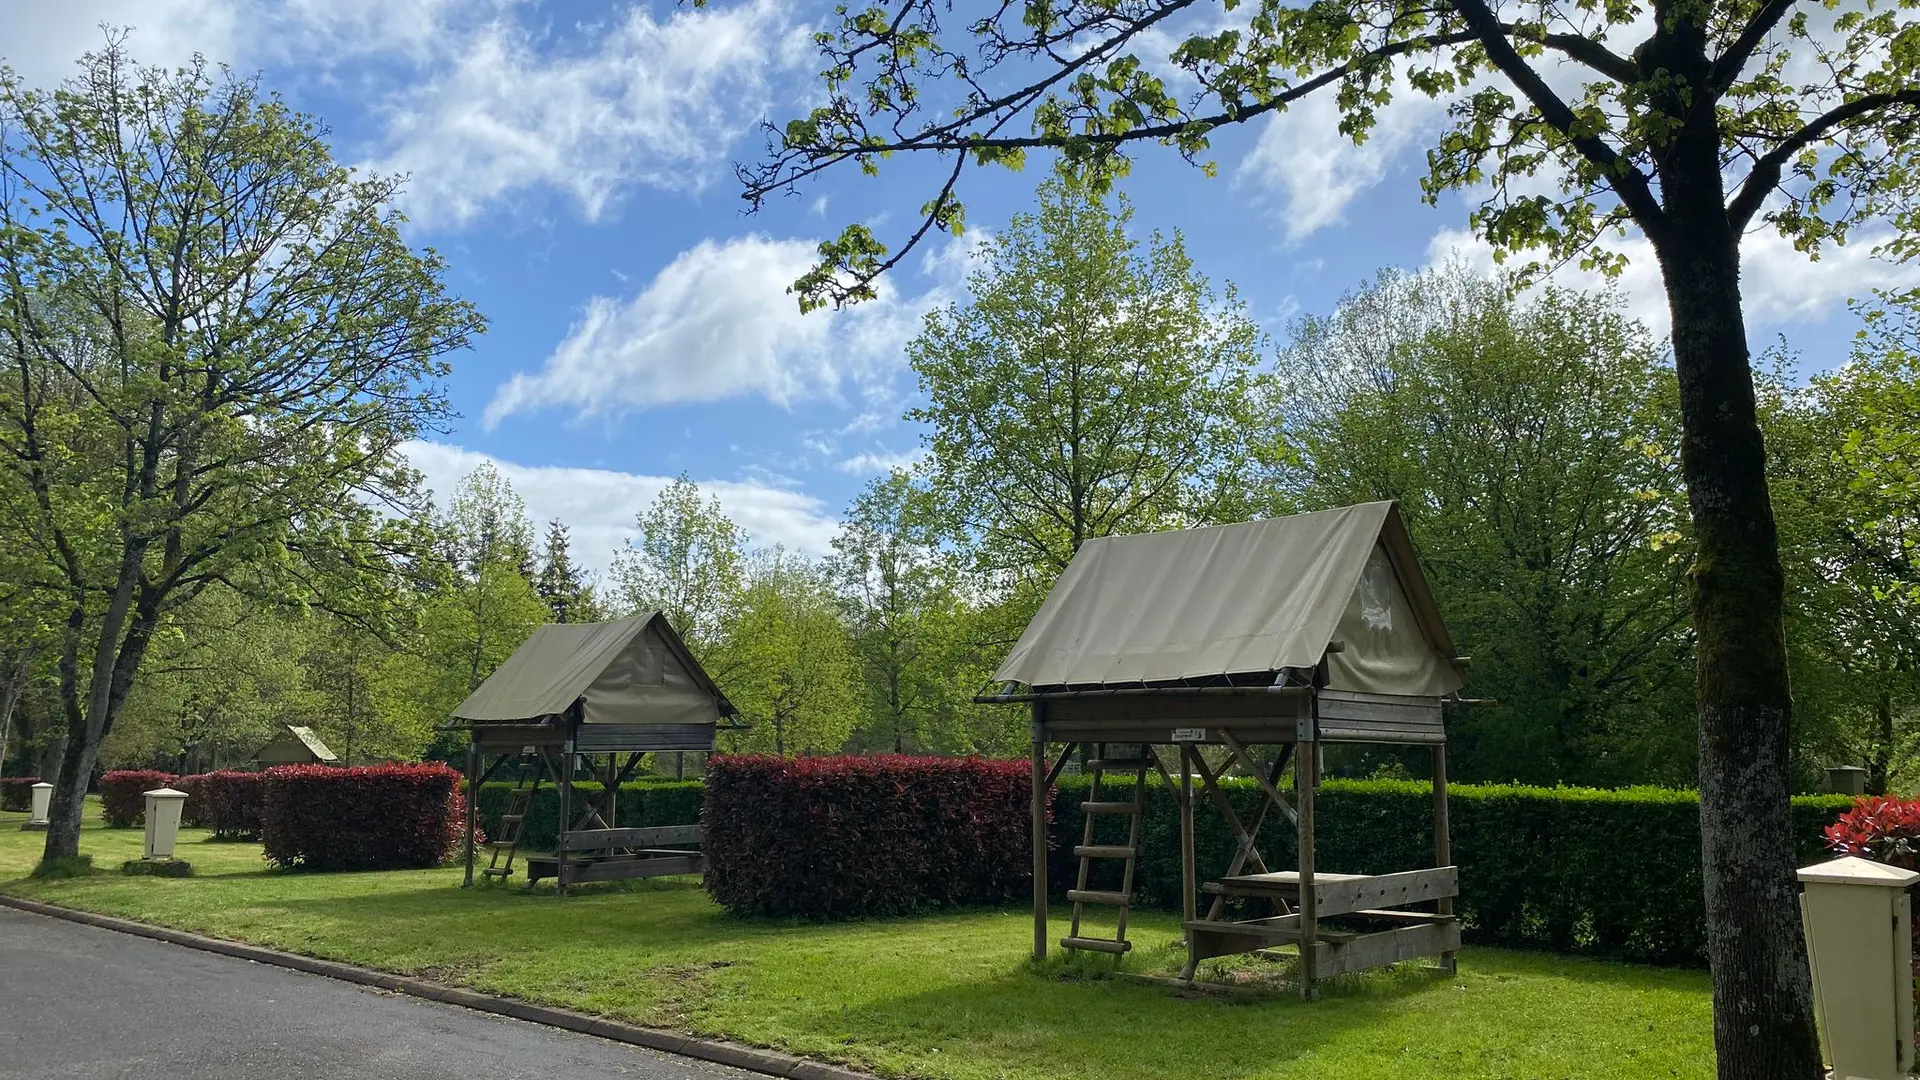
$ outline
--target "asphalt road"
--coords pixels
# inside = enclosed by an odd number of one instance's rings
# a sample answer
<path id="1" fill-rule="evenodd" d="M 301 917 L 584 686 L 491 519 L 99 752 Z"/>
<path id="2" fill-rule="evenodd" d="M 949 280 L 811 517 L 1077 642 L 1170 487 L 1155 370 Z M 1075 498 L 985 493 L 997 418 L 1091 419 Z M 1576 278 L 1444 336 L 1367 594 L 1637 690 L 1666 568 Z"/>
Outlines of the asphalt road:
<path id="1" fill-rule="evenodd" d="M 760 1080 L 754 1074 L 559 1030 L 0 907 L 0 1079 L 192 1077 L 198 1080 L 386 1080 L 628 1077 L 649 1080 Z"/>

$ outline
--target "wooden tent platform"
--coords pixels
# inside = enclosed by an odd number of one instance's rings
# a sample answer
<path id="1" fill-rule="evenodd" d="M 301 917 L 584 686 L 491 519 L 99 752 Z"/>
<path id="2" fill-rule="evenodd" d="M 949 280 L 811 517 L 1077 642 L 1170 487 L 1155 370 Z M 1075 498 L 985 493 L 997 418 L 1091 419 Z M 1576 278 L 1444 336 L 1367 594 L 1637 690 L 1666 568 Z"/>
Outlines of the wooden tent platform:
<path id="1" fill-rule="evenodd" d="M 1266 688 L 1187 689 L 1022 695 L 1033 711 L 1032 804 L 1034 836 L 1044 837 L 1048 794 L 1071 758 L 1082 746 L 1101 758 L 1110 746 L 1132 746 L 1177 794 L 1181 819 L 1183 918 L 1189 957 L 1177 981 L 1190 984 L 1203 960 L 1289 945 L 1300 950 L 1302 992 L 1311 998 L 1324 978 L 1429 956 L 1451 970 L 1462 935 L 1451 908 L 1458 893 L 1458 868 L 1451 862 L 1442 702 L 1435 698 L 1350 694 L 1296 685 Z M 1435 864 L 1428 868 L 1378 875 L 1326 873 L 1316 867 L 1314 823 L 1320 741 L 1417 745 L 1432 754 Z M 1074 907 L 1073 930 L 1061 946 L 1115 953 L 1128 952 L 1124 915 L 1131 896 L 1088 892 L 1083 857 L 1080 878 L 1067 894 Z M 1212 802 L 1237 843 L 1226 872 L 1204 883 L 1197 872 L 1194 812 L 1198 801 Z M 1263 860 L 1259 840 L 1263 825 L 1278 818 L 1296 831 L 1299 869 L 1272 871 Z M 1035 957 L 1044 957 L 1047 946 L 1047 850 L 1043 839 L 1034 846 Z M 1081 934 L 1080 907 L 1089 901 L 1116 904 L 1123 913 L 1114 940 Z M 1258 784 L 1264 797 L 1250 817 L 1235 807 L 1220 783 L 1229 763 Z M 1128 846 L 1077 846 L 1076 856 L 1137 859 L 1138 833 Z M 1276 914 L 1266 918 L 1237 919 L 1228 914 L 1233 899 L 1266 902 Z M 1278 754 L 1263 765 L 1251 750 L 1260 744 L 1278 746 Z M 1201 748 L 1222 747 L 1226 759 L 1210 765 Z M 1287 764 L 1295 766 L 1291 793 L 1279 787 Z M 1158 757 L 1162 747 L 1178 758 L 1177 772 Z M 1110 804 L 1089 801 L 1089 814 Z"/>

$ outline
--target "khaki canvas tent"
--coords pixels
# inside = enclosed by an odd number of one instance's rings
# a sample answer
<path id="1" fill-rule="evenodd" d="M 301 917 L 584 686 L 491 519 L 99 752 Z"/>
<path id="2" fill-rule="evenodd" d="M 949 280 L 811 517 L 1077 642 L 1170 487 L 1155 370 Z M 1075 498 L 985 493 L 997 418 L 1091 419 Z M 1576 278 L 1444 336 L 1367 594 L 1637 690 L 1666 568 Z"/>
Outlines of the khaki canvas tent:
<path id="1" fill-rule="evenodd" d="M 1464 659 L 1457 656 L 1394 504 L 1379 502 L 1238 525 L 1087 540 L 994 676 L 1003 688 L 979 701 L 1027 703 L 1032 712 L 1035 957 L 1047 950 L 1046 798 L 1076 749 L 1089 748 L 1091 781 L 1076 882 L 1067 892 L 1073 925 L 1062 947 L 1124 953 L 1144 782 L 1154 770 L 1179 792 L 1183 857 L 1183 919 L 1189 951 L 1183 982 L 1208 958 L 1292 943 L 1299 949 L 1303 991 L 1311 996 L 1320 977 L 1433 954 L 1449 966 L 1460 936 L 1450 908 L 1458 887 L 1447 831 L 1443 701 L 1461 689 Z M 1387 743 L 1432 748 L 1436 829 L 1433 867 L 1386 875 L 1328 874 L 1314 864 L 1314 813 L 1321 743 Z M 1240 843 L 1218 880 L 1198 882 L 1193 823 L 1194 775 Z M 1258 833 L 1272 811 L 1293 822 L 1298 834 L 1298 869 L 1270 872 L 1259 851 Z M 1267 797 L 1256 816 L 1243 822 L 1217 785 L 1230 765 L 1257 779 Z M 1082 919 L 1090 905 L 1119 908 L 1114 938 L 1083 935 Z M 1272 917 L 1230 921 L 1225 916 L 1232 897 L 1271 903 Z M 1118 861 L 1119 888 L 1090 889 L 1096 866 Z M 1098 823 L 1117 818 L 1127 840 L 1098 838 Z M 1295 774 L 1291 801 L 1277 786 L 1289 762 Z M 1102 779 L 1130 773 L 1132 784 L 1102 792 Z M 1160 758 L 1163 745 L 1179 760 L 1177 781 Z M 1278 749 L 1263 767 L 1252 748 L 1265 744 Z M 1197 910 L 1202 893 L 1212 898 L 1205 918 Z M 1050 747 L 1065 745 L 1049 766 Z"/>
<path id="2" fill-rule="evenodd" d="M 554 852 L 524 856 L 528 881 L 554 876 L 562 890 L 576 882 L 702 872 L 699 826 L 616 828 L 618 790 L 648 752 L 714 750 L 717 728 L 731 724 L 738 711 L 715 686 L 661 612 L 601 623 L 541 626 L 454 710 L 450 728 L 471 732 L 467 774 L 470 824 L 478 788 L 502 768 L 513 765 L 516 779 L 482 876 L 508 878 L 521 842 L 527 810 L 544 782 L 551 781 L 557 790 L 561 827 Z M 591 799 L 575 788 L 575 779 L 599 780 L 604 789 Z M 466 884 L 472 883 L 477 855 L 468 828 Z"/>
<path id="3" fill-rule="evenodd" d="M 252 760 L 261 768 L 295 764 L 337 764 L 340 760 L 318 737 L 309 727 L 283 724 L 279 733 L 257 751 Z"/>

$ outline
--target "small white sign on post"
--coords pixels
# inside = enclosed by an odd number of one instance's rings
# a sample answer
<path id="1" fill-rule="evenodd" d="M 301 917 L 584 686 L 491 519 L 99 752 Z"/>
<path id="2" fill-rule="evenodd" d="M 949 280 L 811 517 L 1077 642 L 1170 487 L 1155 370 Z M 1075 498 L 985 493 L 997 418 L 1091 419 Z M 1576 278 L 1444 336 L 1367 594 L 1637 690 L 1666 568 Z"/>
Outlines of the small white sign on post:
<path id="1" fill-rule="evenodd" d="M 1177 728 L 1172 730 L 1170 741 L 1174 743 L 1198 743 L 1205 742 L 1207 738 L 1207 728 Z"/>

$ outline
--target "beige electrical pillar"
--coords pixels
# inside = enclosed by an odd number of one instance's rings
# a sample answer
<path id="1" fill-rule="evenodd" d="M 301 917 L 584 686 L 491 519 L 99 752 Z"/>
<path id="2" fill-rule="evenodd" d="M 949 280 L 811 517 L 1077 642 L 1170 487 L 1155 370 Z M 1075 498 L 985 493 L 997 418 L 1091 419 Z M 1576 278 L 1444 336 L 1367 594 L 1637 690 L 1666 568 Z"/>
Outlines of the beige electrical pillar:
<path id="1" fill-rule="evenodd" d="M 54 786 L 44 781 L 31 786 L 31 806 L 29 820 L 21 826 L 21 831 L 47 831 L 50 826 L 49 813 Z"/>
<path id="2" fill-rule="evenodd" d="M 187 793 L 165 787 L 145 792 L 145 847 L 144 858 L 148 860 L 164 860 L 173 858 L 177 834 Z"/>
<path id="3" fill-rule="evenodd" d="M 1913 945 L 1908 887 L 1920 881 L 1920 874 L 1852 856 L 1799 870 L 1808 949 L 1825 1052 L 1835 1080 L 1903 1080 L 1914 1065 Z"/>

